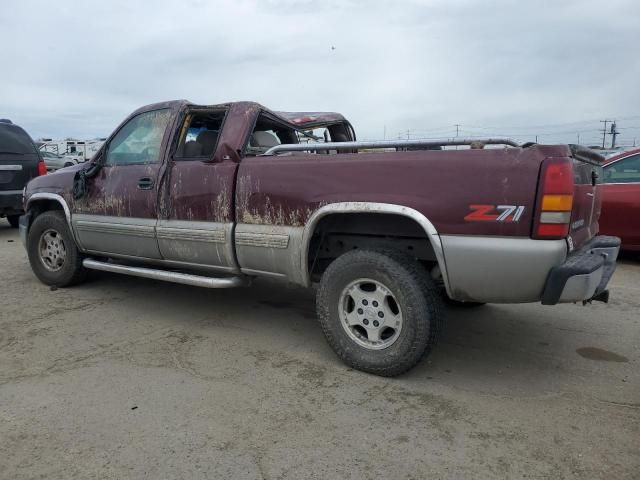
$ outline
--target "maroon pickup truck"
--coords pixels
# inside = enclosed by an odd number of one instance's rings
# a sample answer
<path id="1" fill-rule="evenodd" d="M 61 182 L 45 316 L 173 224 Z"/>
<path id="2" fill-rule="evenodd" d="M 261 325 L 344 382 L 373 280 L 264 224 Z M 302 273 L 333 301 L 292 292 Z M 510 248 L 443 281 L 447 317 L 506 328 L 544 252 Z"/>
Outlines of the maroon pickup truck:
<path id="1" fill-rule="evenodd" d="M 308 287 L 317 282 L 317 313 L 328 342 L 347 365 L 381 375 L 397 375 L 411 368 L 434 346 L 443 326 L 443 300 L 469 304 L 539 302 L 546 303 L 608 301 L 607 284 L 614 270 L 620 242 L 616 237 L 597 236 L 600 210 L 599 188 L 603 157 L 579 146 L 518 145 L 508 140 L 356 142 L 353 127 L 339 114 L 273 112 L 251 101 L 201 107 L 182 100 L 145 106 L 132 114 L 115 131 L 91 161 L 30 181 L 24 194 L 25 212 L 19 224 L 32 269 L 43 283 L 63 287 L 82 281 L 88 268 L 211 288 L 247 286 L 254 277 L 270 277 Z"/>

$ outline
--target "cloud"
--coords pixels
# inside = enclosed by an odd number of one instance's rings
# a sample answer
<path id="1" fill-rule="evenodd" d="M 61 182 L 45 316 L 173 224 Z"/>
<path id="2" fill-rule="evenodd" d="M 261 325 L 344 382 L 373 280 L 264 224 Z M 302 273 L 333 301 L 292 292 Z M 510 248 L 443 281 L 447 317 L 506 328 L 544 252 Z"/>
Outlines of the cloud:
<path id="1" fill-rule="evenodd" d="M 144 104 L 180 97 L 207 104 L 238 100 L 255 100 L 277 110 L 332 110 L 342 112 L 352 121 L 361 138 L 380 138 L 385 130 L 390 137 L 408 129 L 452 136 L 456 122 L 465 134 L 551 132 L 554 128 L 528 130 L 525 126 L 555 126 L 573 122 L 573 127 L 557 127 L 555 131 L 578 130 L 597 139 L 600 117 L 632 117 L 618 126 L 640 126 L 640 88 L 640 60 L 635 53 L 640 33 L 634 22 L 640 15 L 639 2 L 614 0 L 604 5 L 594 1 L 535 2 L 517 1 L 360 1 L 308 0 L 152 2 L 132 1 L 53 2 L 28 0 L 11 2 L 0 11 L 0 32 L 11 47 L 0 50 L 0 116 L 12 118 L 36 136 L 69 136 L 90 137 L 107 135 L 129 112 Z M 575 132 L 548 135 L 548 141 L 575 141 Z M 629 142 L 640 130 L 628 128 L 620 140 Z M 486 126 L 501 126 L 501 131 L 489 131 Z"/>

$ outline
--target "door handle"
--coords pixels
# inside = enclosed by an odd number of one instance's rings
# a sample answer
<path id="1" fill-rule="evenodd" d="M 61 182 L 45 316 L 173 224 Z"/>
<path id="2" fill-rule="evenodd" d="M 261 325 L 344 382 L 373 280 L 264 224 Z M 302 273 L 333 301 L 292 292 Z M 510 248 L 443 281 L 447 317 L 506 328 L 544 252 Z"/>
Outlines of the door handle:
<path id="1" fill-rule="evenodd" d="M 149 177 L 144 177 L 139 179 L 138 184 L 138 189 L 148 190 L 153 188 L 154 182 L 153 178 Z"/>

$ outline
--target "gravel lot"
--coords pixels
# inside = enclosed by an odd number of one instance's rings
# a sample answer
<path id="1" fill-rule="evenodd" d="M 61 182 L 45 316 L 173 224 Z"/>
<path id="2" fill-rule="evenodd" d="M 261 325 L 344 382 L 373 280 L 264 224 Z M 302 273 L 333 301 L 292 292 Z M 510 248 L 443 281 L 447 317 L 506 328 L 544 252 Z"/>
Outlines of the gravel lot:
<path id="1" fill-rule="evenodd" d="M 98 273 L 87 283 L 71 289 L 50 290 L 34 278 L 17 234 L 0 220 L 1 307 L 0 315 L 0 479 L 139 478 L 292 479 L 373 478 L 640 478 L 640 261 L 632 258 L 621 261 L 612 282 L 612 302 L 607 305 L 546 307 L 539 305 L 488 306 L 477 309 L 451 308 L 445 337 L 431 356 L 408 374 L 396 379 L 379 378 L 345 368 L 328 347 L 315 320 L 313 292 L 260 280 L 250 289 L 217 291 Z"/>

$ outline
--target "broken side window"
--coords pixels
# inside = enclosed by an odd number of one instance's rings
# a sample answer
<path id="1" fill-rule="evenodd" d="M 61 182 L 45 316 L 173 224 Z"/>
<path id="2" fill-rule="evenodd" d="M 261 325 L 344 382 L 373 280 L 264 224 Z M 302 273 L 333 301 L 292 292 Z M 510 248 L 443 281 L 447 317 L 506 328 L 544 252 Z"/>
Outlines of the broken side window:
<path id="1" fill-rule="evenodd" d="M 272 147 L 282 144 L 295 144 L 299 143 L 297 130 L 281 122 L 275 120 L 263 114 L 259 116 L 253 131 L 248 140 L 245 150 L 245 154 L 249 156 L 261 155 L 267 152 Z"/>
<path id="2" fill-rule="evenodd" d="M 207 110 L 205 111 L 193 111 L 188 113 L 180 131 L 180 136 L 174 159 L 179 160 L 198 158 L 199 159 L 210 158 L 214 155 L 226 113 L 226 110 Z"/>
<path id="3" fill-rule="evenodd" d="M 152 163 L 160 162 L 160 152 L 161 144 L 166 128 L 171 117 L 171 109 L 160 109 L 139 114 L 128 121 L 115 135 L 110 141 L 107 148 L 105 165 L 126 165 Z"/>

